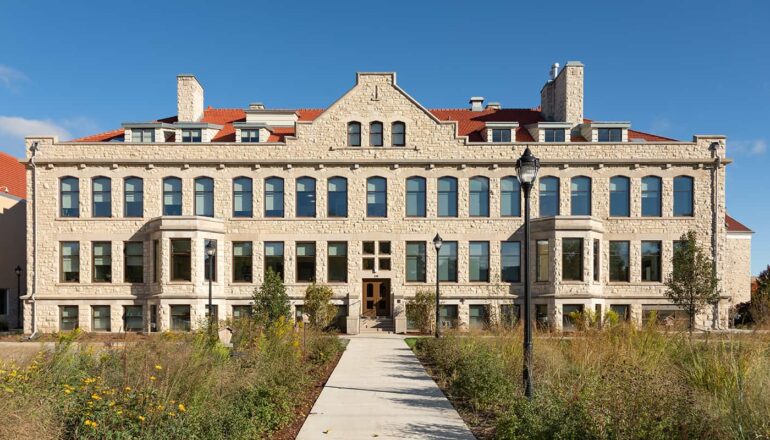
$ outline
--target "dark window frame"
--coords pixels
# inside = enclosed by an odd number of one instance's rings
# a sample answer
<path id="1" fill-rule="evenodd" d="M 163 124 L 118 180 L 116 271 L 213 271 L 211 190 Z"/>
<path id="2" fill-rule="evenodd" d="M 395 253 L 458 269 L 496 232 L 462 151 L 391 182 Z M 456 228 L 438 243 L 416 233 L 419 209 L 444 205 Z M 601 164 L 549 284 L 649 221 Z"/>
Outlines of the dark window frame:
<path id="1" fill-rule="evenodd" d="M 559 143 L 565 142 L 566 136 L 566 130 L 562 128 L 544 128 L 544 142 L 548 142 Z"/>
<path id="2" fill-rule="evenodd" d="M 438 253 L 439 277 L 440 281 L 445 282 L 458 282 L 458 262 L 459 246 L 457 241 L 444 241 L 443 244 Z M 442 264 L 443 262 L 446 266 L 446 276 L 442 276 L 441 272 Z M 447 251 L 452 248 L 454 252 L 448 253 Z"/>
<path id="3" fill-rule="evenodd" d="M 347 145 L 350 147 L 361 147 L 361 123 L 356 121 L 352 121 L 347 124 Z"/>
<path id="4" fill-rule="evenodd" d="M 112 243 L 108 241 L 93 241 L 91 248 L 91 259 L 92 283 L 96 283 L 103 284 L 112 283 Z M 97 256 L 96 251 L 97 247 L 108 250 L 108 254 L 101 255 L 101 257 L 107 259 L 110 264 L 105 264 L 97 265 Z M 98 272 L 97 267 L 108 267 L 109 269 L 104 275 L 99 277 L 97 276 Z"/>
<path id="5" fill-rule="evenodd" d="M 610 178 L 610 217 L 630 217 L 631 213 L 631 180 L 629 177 L 621 175 L 617 175 Z M 612 189 L 613 185 L 618 186 L 616 182 L 624 182 L 625 188 L 624 190 Z M 621 199 L 625 206 L 617 206 L 615 202 L 620 203 Z M 624 208 L 622 213 L 616 213 L 622 209 L 620 208 Z"/>
<path id="6" fill-rule="evenodd" d="M 645 240 L 641 242 L 641 281 L 647 283 L 658 283 L 662 282 L 662 242 L 657 240 Z M 657 253 L 649 253 L 645 251 L 645 245 L 657 245 Z M 650 276 L 645 276 L 646 262 L 657 262 L 655 267 L 650 266 Z"/>
<path id="7" fill-rule="evenodd" d="M 641 191 L 641 200 L 642 208 L 641 213 L 642 217 L 662 217 L 662 179 L 657 176 L 646 176 L 642 178 Z M 653 199 L 649 196 L 657 196 L 657 202 L 654 206 L 650 203 L 645 204 L 645 199 Z M 657 189 L 649 189 L 649 185 L 653 182 L 657 184 Z M 644 189 L 647 184 L 648 189 Z M 649 209 L 654 209 L 654 211 L 649 211 Z"/>
<path id="8" fill-rule="evenodd" d="M 406 124 L 401 121 L 396 121 L 391 124 L 391 142 L 392 146 L 397 147 L 404 147 L 406 144 Z"/>
<path id="9" fill-rule="evenodd" d="M 388 218 L 388 183 L 386 178 L 381 176 L 372 176 L 366 179 L 366 216 L 370 218 Z M 382 195 L 384 198 L 384 203 L 375 203 L 369 203 L 370 195 L 373 195 L 376 201 L 378 195 Z M 377 182 L 382 182 L 385 188 L 372 190 L 369 189 L 370 183 L 374 183 Z M 382 205 L 382 208 L 377 208 Z"/>
<path id="10" fill-rule="evenodd" d="M 378 121 L 372 121 L 369 126 L 369 147 L 380 147 L 384 146 L 384 126 L 382 122 Z"/>
<path id="11" fill-rule="evenodd" d="M 269 218 L 285 218 L 285 182 L 283 178 L 275 176 L 272 176 L 265 179 L 264 186 L 264 217 Z M 280 201 L 280 209 L 276 209 L 268 210 L 268 200 L 272 199 L 274 208 Z M 274 189 L 278 186 L 273 185 L 273 189 L 268 190 L 268 185 L 277 184 L 280 183 L 280 189 Z"/>
<path id="12" fill-rule="evenodd" d="M 297 283 L 312 283 L 316 281 L 317 259 L 317 247 L 316 242 L 308 241 L 295 242 L 295 278 Z M 312 249 L 312 255 L 300 255 L 299 250 L 301 246 L 303 247 L 307 246 Z M 311 276 L 307 277 L 300 276 L 305 270 L 302 265 L 308 265 L 313 269 L 309 271 L 310 275 Z"/>
<path id="13" fill-rule="evenodd" d="M 492 142 L 499 143 L 508 143 L 512 142 L 513 135 L 512 132 L 513 130 L 509 128 L 492 128 Z"/>
<path id="14" fill-rule="evenodd" d="M 522 217 L 521 208 L 522 192 L 520 183 L 517 176 L 505 176 L 500 181 L 500 213 L 501 217 Z M 514 189 L 506 189 L 505 186 L 506 182 L 514 182 L 512 188 Z M 509 201 L 510 209 L 508 212 L 505 211 L 505 201 Z"/>
<path id="15" fill-rule="evenodd" d="M 327 180 L 327 216 L 331 218 L 348 218 L 348 179 L 341 176 L 333 176 Z M 339 209 L 345 212 L 337 212 L 337 208 L 339 208 L 341 204 L 337 202 L 333 202 L 333 198 L 335 200 L 341 196 L 338 194 L 344 194 L 344 207 Z M 344 182 L 344 191 L 336 190 L 332 191 L 331 187 L 334 183 L 336 188 L 336 182 Z"/>
<path id="16" fill-rule="evenodd" d="M 181 131 L 182 142 L 187 143 L 202 143 L 202 129 L 198 128 L 182 128 Z"/>
<path id="17" fill-rule="evenodd" d="M 317 182 L 315 178 L 308 176 L 300 176 L 295 181 L 295 217 L 308 218 L 315 218 L 317 214 Z M 307 185 L 312 183 L 312 190 L 307 190 L 307 189 L 300 191 L 300 185 Z"/>
<path id="18" fill-rule="evenodd" d="M 407 217 L 412 217 L 423 218 L 427 216 L 427 181 L 424 177 L 418 176 L 411 176 L 406 179 L 406 195 L 405 199 L 406 203 L 405 209 Z M 418 186 L 418 190 L 410 189 L 410 182 L 417 182 Z M 414 200 L 418 204 L 410 209 L 410 201 Z"/>
<path id="19" fill-rule="evenodd" d="M 695 180 L 693 177 L 685 175 L 675 176 L 673 180 L 673 216 L 678 217 L 694 217 L 694 198 Z M 684 189 L 680 188 L 677 188 L 679 182 L 687 182 L 688 187 Z M 686 198 L 685 205 L 681 206 L 680 196 L 684 196 Z"/>
<path id="20" fill-rule="evenodd" d="M 285 243 L 282 241 L 265 241 L 263 246 L 264 250 L 264 272 L 265 274 L 270 270 L 278 274 L 281 280 L 285 280 Z M 268 247 L 270 246 L 277 250 L 280 250 L 280 255 L 268 255 Z"/>
<path id="21" fill-rule="evenodd" d="M 609 282 L 630 282 L 630 241 L 618 240 L 620 241 L 609 241 Z M 625 267 L 615 267 L 615 263 L 616 261 L 625 263 Z"/>
<path id="22" fill-rule="evenodd" d="M 144 182 L 142 178 L 135 176 L 129 176 L 124 178 L 124 217 L 129 218 L 140 218 L 144 216 L 144 206 L 143 202 L 144 198 Z M 129 185 L 134 183 L 132 190 L 129 190 Z M 132 196 L 133 201 L 129 203 L 129 196 Z M 138 215 L 135 211 L 138 211 Z"/>
<path id="23" fill-rule="evenodd" d="M 570 179 L 570 213 L 574 216 L 588 216 L 592 215 L 592 180 L 590 177 L 581 175 L 582 176 L 575 176 Z M 580 206 L 575 203 L 576 199 L 579 201 L 581 197 L 587 197 L 587 206 Z M 586 182 L 588 185 L 588 189 L 575 189 L 573 185 L 579 185 Z M 587 212 L 583 209 L 587 207 Z"/>
<path id="24" fill-rule="evenodd" d="M 348 272 L 349 268 L 348 263 L 348 243 L 343 241 L 331 241 L 327 243 L 327 281 L 331 283 L 333 282 L 344 283 L 348 283 Z M 332 255 L 331 250 L 333 246 L 340 246 L 344 251 L 344 255 Z M 338 269 L 341 271 L 340 274 L 332 273 Z M 344 264 L 344 272 L 340 269 Z M 341 267 L 334 267 L 339 265 Z"/>
<path id="25" fill-rule="evenodd" d="M 457 178 L 452 176 L 441 176 L 437 181 L 437 216 L 443 218 L 458 218 L 458 187 L 459 183 Z M 442 195 L 446 197 L 446 202 L 448 205 L 446 210 L 449 214 L 442 214 Z M 451 185 L 449 190 L 441 190 L 442 182 L 447 182 Z"/>
<path id="26" fill-rule="evenodd" d="M 59 179 L 59 200 L 60 206 L 59 215 L 63 218 L 80 218 L 80 196 L 79 184 L 80 182 L 78 178 L 73 176 L 64 176 Z M 65 198 L 71 198 L 70 204 L 74 206 L 73 208 L 64 208 L 64 202 Z M 67 190 L 63 189 L 66 182 L 69 187 L 74 189 Z"/>
<path id="27" fill-rule="evenodd" d="M 538 179 L 538 203 L 539 217 L 547 217 L 560 215 L 560 195 L 561 181 L 559 177 L 553 176 L 544 176 Z M 543 214 L 543 208 L 544 204 L 543 201 L 545 197 L 555 197 L 556 212 L 554 213 L 550 212 L 546 215 Z M 543 190 L 543 185 L 551 182 L 555 182 L 556 186 L 556 190 Z"/>
<path id="28" fill-rule="evenodd" d="M 213 178 L 205 176 L 195 177 L 193 186 L 194 188 L 194 215 L 197 216 L 208 217 L 212 218 L 215 217 L 215 182 Z M 207 203 L 210 203 L 210 212 L 206 211 Z M 198 188 L 199 184 L 203 184 L 203 188 L 199 190 Z M 202 204 L 199 200 L 199 195 L 203 197 Z M 210 189 L 207 189 L 206 184 L 210 182 Z"/>
<path id="29" fill-rule="evenodd" d="M 622 142 L 622 138 L 623 128 L 611 127 L 609 128 L 598 128 L 597 139 L 598 142 Z"/>
<path id="30" fill-rule="evenodd" d="M 233 179 L 233 207 L 232 216 L 238 218 L 249 218 L 253 217 L 253 179 L 246 176 L 238 176 Z M 236 208 L 236 200 L 240 197 L 242 209 L 248 207 L 248 210 L 244 209 L 238 210 Z M 243 189 L 246 188 L 245 183 L 248 183 L 248 189 Z M 237 189 L 239 184 L 241 189 Z"/>
<path id="31" fill-rule="evenodd" d="M 469 188 L 468 186 L 469 194 L 469 217 L 478 217 L 482 218 L 490 216 L 490 179 L 484 176 L 474 176 L 469 179 Z M 480 182 L 486 186 L 481 189 L 473 189 L 474 182 Z M 474 199 L 477 199 L 479 208 L 478 212 L 474 213 Z"/>
<path id="32" fill-rule="evenodd" d="M 124 243 L 124 282 L 129 283 L 144 283 L 144 242 L 140 241 L 128 241 Z M 141 262 L 139 265 L 129 264 L 131 257 L 139 257 Z M 130 253 L 130 249 L 134 249 L 137 248 L 142 252 L 140 254 Z M 140 269 L 130 269 L 138 267 Z"/>
<path id="33" fill-rule="evenodd" d="M 192 282 L 192 240 L 189 238 L 171 238 L 169 244 L 169 257 L 170 269 L 169 273 L 171 282 Z M 183 249 L 175 248 L 175 243 L 183 243 L 187 242 L 187 250 Z M 176 262 L 180 262 L 180 268 L 176 267 Z M 179 274 L 177 272 L 181 270 L 183 273 Z"/>
<path id="34" fill-rule="evenodd" d="M 522 273 L 522 256 L 521 241 L 503 241 L 501 244 L 500 256 L 501 254 L 501 281 L 509 283 L 518 283 L 522 282 L 521 271 Z M 516 257 L 518 261 L 513 265 L 506 265 L 506 259 Z M 510 246 L 516 248 L 516 252 L 506 251 L 506 247 Z"/>
<path id="35" fill-rule="evenodd" d="M 584 274 L 584 253 L 585 239 L 578 237 L 564 237 L 562 240 L 562 281 L 577 281 L 581 282 L 585 281 Z M 568 273 L 567 268 L 572 266 L 570 264 L 572 258 L 576 259 L 578 265 L 575 273 Z M 579 243 L 579 250 L 575 251 L 573 250 L 567 251 L 568 243 L 570 244 Z"/>
<path id="36" fill-rule="evenodd" d="M 426 282 L 427 278 L 426 274 L 427 270 L 427 244 L 423 241 L 407 241 L 405 245 L 405 278 L 407 282 Z M 417 253 L 410 253 L 410 246 L 412 247 L 417 246 Z M 410 267 L 414 266 L 414 276 L 410 276 Z"/>
<path id="37" fill-rule="evenodd" d="M 232 244 L 233 253 L 232 262 L 232 275 L 233 283 L 249 283 L 253 282 L 253 241 L 234 241 Z M 236 249 L 241 246 L 245 246 L 243 247 L 248 250 L 248 254 L 236 255 Z M 240 269 L 248 269 L 246 270 L 238 270 Z"/>
<path id="38" fill-rule="evenodd" d="M 60 262 L 59 264 L 60 268 L 60 283 L 80 283 L 80 242 L 74 241 L 62 241 L 59 246 Z M 65 271 L 65 260 L 71 260 L 71 268 L 77 269 L 69 272 Z M 73 252 L 69 255 L 65 255 L 64 252 L 65 247 L 70 247 L 67 245 L 72 245 Z M 68 278 L 67 274 L 75 274 L 69 277 Z"/>
<path id="39" fill-rule="evenodd" d="M 183 194 L 183 182 L 181 178 L 173 176 L 168 176 L 162 179 L 162 206 L 164 216 L 179 216 L 183 215 L 183 207 L 184 203 Z M 178 197 L 179 203 L 177 204 L 167 204 L 166 201 L 168 195 L 173 199 Z M 173 186 L 172 189 L 167 189 L 166 187 L 167 183 Z M 178 189 L 176 189 L 175 184 L 178 184 Z"/>
<path id="40" fill-rule="evenodd" d="M 112 218 L 112 179 L 105 176 L 96 176 L 91 179 L 91 187 L 92 209 L 91 216 L 94 218 Z M 107 189 L 96 190 L 97 183 L 105 185 Z M 99 202 L 97 202 L 97 198 L 103 198 L 107 199 Z M 107 211 L 100 212 L 103 207 Z"/>

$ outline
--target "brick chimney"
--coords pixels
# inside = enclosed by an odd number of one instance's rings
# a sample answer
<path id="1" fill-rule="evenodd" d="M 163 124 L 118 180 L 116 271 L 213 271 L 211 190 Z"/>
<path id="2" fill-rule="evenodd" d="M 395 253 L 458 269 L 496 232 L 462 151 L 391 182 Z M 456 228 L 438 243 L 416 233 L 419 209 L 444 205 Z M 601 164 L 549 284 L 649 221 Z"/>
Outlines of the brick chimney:
<path id="1" fill-rule="evenodd" d="M 584 71 L 584 65 L 578 61 L 568 61 L 564 67 L 557 74 L 558 64 L 552 65 L 551 77 L 541 90 L 541 110 L 546 120 L 556 122 L 569 122 L 574 126 L 583 123 Z"/>
<path id="2" fill-rule="evenodd" d="M 177 76 L 177 90 L 178 122 L 200 122 L 204 114 L 204 92 L 202 87 L 194 75 L 184 74 Z"/>

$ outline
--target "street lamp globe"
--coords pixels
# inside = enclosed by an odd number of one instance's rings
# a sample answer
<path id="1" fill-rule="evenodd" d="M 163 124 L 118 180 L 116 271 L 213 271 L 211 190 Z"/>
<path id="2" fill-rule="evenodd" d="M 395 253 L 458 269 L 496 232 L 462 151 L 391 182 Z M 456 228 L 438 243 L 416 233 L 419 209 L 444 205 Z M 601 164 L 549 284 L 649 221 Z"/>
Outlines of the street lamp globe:
<path id="1" fill-rule="evenodd" d="M 22 272 L 22 268 L 21 267 L 17 265 L 15 269 L 15 272 L 16 276 L 20 276 Z"/>
<path id="2" fill-rule="evenodd" d="M 438 233 L 436 235 L 433 240 L 433 242 L 434 246 L 437 251 L 440 250 L 441 247 L 443 243 L 443 240 Z"/>
<path id="3" fill-rule="evenodd" d="M 540 166 L 540 160 L 533 155 L 528 147 L 527 147 L 523 155 L 517 160 L 516 166 L 518 177 L 521 184 L 532 185 L 537 177 Z"/>
<path id="4" fill-rule="evenodd" d="M 214 256 L 216 253 L 216 248 L 213 243 L 213 241 L 209 241 L 206 246 L 206 250 L 205 248 L 206 253 L 209 257 Z"/>

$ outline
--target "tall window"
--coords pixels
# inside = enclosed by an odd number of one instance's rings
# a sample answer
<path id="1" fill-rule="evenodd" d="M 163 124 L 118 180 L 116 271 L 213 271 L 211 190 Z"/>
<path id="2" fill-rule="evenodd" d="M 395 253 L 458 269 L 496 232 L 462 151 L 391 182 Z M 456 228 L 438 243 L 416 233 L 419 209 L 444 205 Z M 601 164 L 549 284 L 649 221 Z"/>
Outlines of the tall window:
<path id="1" fill-rule="evenodd" d="M 60 182 L 60 217 L 69 217 L 74 218 L 79 217 L 79 180 L 74 177 L 63 177 Z"/>
<path id="2" fill-rule="evenodd" d="M 502 265 L 501 272 L 501 277 L 503 282 L 521 282 L 521 243 L 517 241 L 507 241 L 501 243 L 501 261 Z"/>
<path id="3" fill-rule="evenodd" d="M 594 238 L 593 243 L 593 279 L 595 282 L 599 282 L 600 278 L 601 257 L 600 252 L 600 240 Z"/>
<path id="4" fill-rule="evenodd" d="M 402 122 L 394 122 L 392 125 L 391 134 L 392 142 L 392 146 L 400 147 L 405 146 L 406 142 L 405 124 Z"/>
<path id="5" fill-rule="evenodd" d="M 661 192 L 661 180 L 659 177 L 651 176 L 647 176 L 642 179 L 642 216 L 649 217 L 660 217 L 662 209 Z"/>
<path id="6" fill-rule="evenodd" d="M 205 258 L 204 273 L 204 280 L 207 281 L 217 282 L 217 251 L 214 254 L 210 256 L 206 254 Z M 217 241 L 212 239 L 204 239 L 204 251 L 210 246 L 217 250 Z"/>
<path id="7" fill-rule="evenodd" d="M 629 241 L 610 241 L 610 259 L 609 263 L 610 277 L 610 281 L 615 282 L 629 282 L 630 246 Z"/>
<path id="8" fill-rule="evenodd" d="M 550 176 L 546 177 L 540 178 L 539 183 L 539 212 L 541 217 L 551 216 L 555 216 L 559 215 L 559 178 Z"/>
<path id="9" fill-rule="evenodd" d="M 512 130 L 510 129 L 492 129 L 492 142 L 511 142 L 511 138 L 512 138 L 511 134 Z"/>
<path id="10" fill-rule="evenodd" d="M 342 218 L 347 217 L 348 213 L 347 180 L 342 177 L 334 177 L 328 180 L 328 210 L 328 217 Z"/>
<path id="11" fill-rule="evenodd" d="M 379 177 L 371 177 L 367 179 L 367 217 L 387 217 L 387 182 L 385 178 Z"/>
<path id="12" fill-rule="evenodd" d="M 426 179 L 421 177 L 409 177 L 406 182 L 406 215 L 412 217 L 426 217 Z"/>
<path id="13" fill-rule="evenodd" d="M 175 177 L 168 177 L 163 180 L 163 215 L 168 216 L 177 216 L 182 215 L 182 180 Z"/>
<path id="14" fill-rule="evenodd" d="M 545 129 L 544 132 L 545 142 L 565 142 L 565 129 Z"/>
<path id="15" fill-rule="evenodd" d="M 361 146 L 361 124 L 358 122 L 350 122 L 347 127 L 348 139 L 348 146 L 353 146 L 357 147 Z"/>
<path id="16" fill-rule="evenodd" d="M 111 179 L 106 177 L 95 177 L 92 182 L 92 204 L 93 208 L 92 217 L 111 217 Z"/>
<path id="17" fill-rule="evenodd" d="M 469 197 L 469 213 L 471 217 L 489 217 L 489 178 L 478 176 L 470 179 L 470 183 L 469 188 L 470 192 Z"/>
<path id="18" fill-rule="evenodd" d="M 92 245 L 92 281 L 96 283 L 108 283 L 112 281 L 111 276 L 112 271 L 111 258 L 111 242 L 94 242 Z"/>
<path id="19" fill-rule="evenodd" d="M 458 202 L 457 179 L 453 177 L 443 177 L 438 179 L 438 217 L 457 217 L 458 213 L 458 209 L 457 208 Z"/>
<path id="20" fill-rule="evenodd" d="M 161 259 L 160 244 L 159 240 L 153 240 L 153 282 L 156 283 L 160 282 L 160 273 Z"/>
<path id="21" fill-rule="evenodd" d="M 411 282 L 426 282 L 426 242 L 406 242 L 406 281 Z"/>
<path id="22" fill-rule="evenodd" d="M 75 283 L 79 282 L 79 251 L 80 247 L 78 242 L 62 242 L 60 245 L 60 271 L 61 277 L 60 279 L 62 283 Z"/>
<path id="23" fill-rule="evenodd" d="M 151 128 L 146 129 L 132 129 L 131 134 L 132 132 L 132 142 L 137 143 L 151 143 L 155 142 L 155 130 Z"/>
<path id="24" fill-rule="evenodd" d="M 272 177 L 265 180 L 265 217 L 284 217 L 284 180 L 278 177 Z"/>
<path id="25" fill-rule="evenodd" d="M 562 238 L 562 279 L 566 281 L 583 281 L 583 238 Z"/>
<path id="26" fill-rule="evenodd" d="M 202 141 L 202 129 L 182 129 L 182 142 L 199 143 Z"/>
<path id="27" fill-rule="evenodd" d="M 253 213 L 253 182 L 251 178 L 245 177 L 238 177 L 233 180 L 233 217 L 252 217 Z"/>
<path id="28" fill-rule="evenodd" d="M 591 215 L 591 180 L 589 177 L 581 176 L 571 178 L 571 215 L 579 215 L 586 216 Z"/>
<path id="29" fill-rule="evenodd" d="M 630 178 L 623 176 L 615 176 L 610 179 L 610 216 L 617 217 L 630 217 Z"/>
<path id="30" fill-rule="evenodd" d="M 316 278 L 316 246 L 314 242 L 301 242 L 296 244 L 296 282 L 313 282 Z"/>
<path id="31" fill-rule="evenodd" d="M 517 177 L 511 176 L 502 178 L 501 183 L 501 216 L 506 217 L 521 217 L 521 196 L 520 185 Z"/>
<path id="32" fill-rule="evenodd" d="M 191 281 L 191 239 L 170 239 L 170 246 L 171 250 L 170 255 L 171 260 L 170 264 L 171 268 L 171 281 Z"/>
<path id="33" fill-rule="evenodd" d="M 129 177 L 124 180 L 124 217 L 143 217 L 143 179 L 136 177 Z"/>
<path id="34" fill-rule="evenodd" d="M 195 215 L 199 216 L 214 217 L 214 183 L 213 179 L 206 177 L 200 177 L 195 179 L 194 185 L 195 187 Z"/>
<path id="35" fill-rule="evenodd" d="M 549 281 L 549 261 L 550 261 L 548 240 L 538 240 L 536 243 L 536 281 L 540 282 Z"/>
<path id="36" fill-rule="evenodd" d="M 316 179 L 309 177 L 302 177 L 297 179 L 296 184 L 296 217 L 316 217 Z"/>
<path id="37" fill-rule="evenodd" d="M 370 146 L 374 146 L 376 147 L 383 146 L 383 124 L 380 122 L 372 122 L 370 125 Z"/>
<path id="38" fill-rule="evenodd" d="M 598 142 L 622 142 L 622 128 L 598 128 Z"/>
<path id="39" fill-rule="evenodd" d="M 642 281 L 653 282 L 661 282 L 661 241 L 642 241 L 641 246 L 642 244 Z"/>
<path id="40" fill-rule="evenodd" d="M 265 242 L 265 250 L 264 255 L 265 263 L 264 269 L 266 273 L 271 270 L 280 276 L 283 281 L 284 277 L 284 242 Z"/>
<path id="41" fill-rule="evenodd" d="M 328 242 L 328 282 L 347 282 L 347 242 Z"/>
<path id="42" fill-rule="evenodd" d="M 693 200 L 693 178 L 688 176 L 679 176 L 674 179 L 674 201 L 673 212 L 674 216 L 693 216 L 694 209 Z"/>
<path id="43" fill-rule="evenodd" d="M 126 242 L 124 246 L 124 281 L 128 283 L 139 283 L 143 282 L 143 271 L 144 255 L 143 242 Z"/>
<path id="44" fill-rule="evenodd" d="M 458 250 L 457 242 L 455 241 L 450 242 L 444 241 L 440 249 L 438 256 L 439 263 L 438 273 L 440 281 L 457 282 Z"/>
<path id="45" fill-rule="evenodd" d="M 477 282 L 489 282 L 489 242 L 483 241 L 471 241 L 469 244 L 469 280 Z"/>
<path id="46" fill-rule="evenodd" d="M 252 260 L 253 250 L 253 246 L 252 242 L 249 241 L 245 242 L 233 242 L 233 282 L 252 282 L 253 264 Z"/>
<path id="47" fill-rule="evenodd" d="M 241 129 L 241 143 L 258 143 L 260 140 L 259 133 L 259 129 Z"/>

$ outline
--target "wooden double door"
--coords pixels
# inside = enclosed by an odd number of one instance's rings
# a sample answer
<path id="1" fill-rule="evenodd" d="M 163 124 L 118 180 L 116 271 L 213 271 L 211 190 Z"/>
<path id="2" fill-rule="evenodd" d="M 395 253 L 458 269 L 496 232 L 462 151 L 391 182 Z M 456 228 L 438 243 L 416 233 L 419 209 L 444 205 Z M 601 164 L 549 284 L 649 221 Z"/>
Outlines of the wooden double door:
<path id="1" fill-rule="evenodd" d="M 391 300 L 390 281 L 387 279 L 372 279 L 368 280 L 363 280 L 362 305 L 362 314 L 367 317 L 371 318 L 380 317 L 389 317 L 391 314 Z"/>

